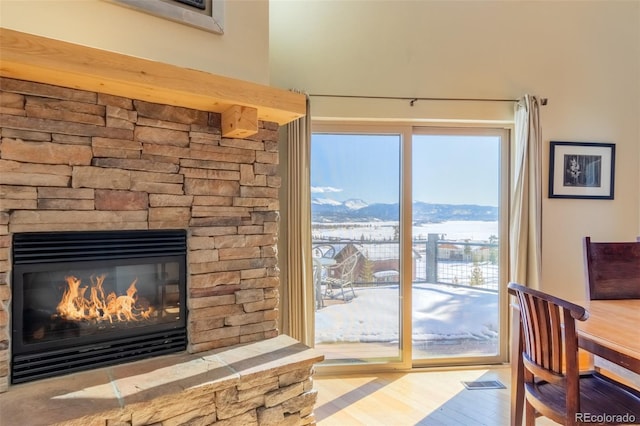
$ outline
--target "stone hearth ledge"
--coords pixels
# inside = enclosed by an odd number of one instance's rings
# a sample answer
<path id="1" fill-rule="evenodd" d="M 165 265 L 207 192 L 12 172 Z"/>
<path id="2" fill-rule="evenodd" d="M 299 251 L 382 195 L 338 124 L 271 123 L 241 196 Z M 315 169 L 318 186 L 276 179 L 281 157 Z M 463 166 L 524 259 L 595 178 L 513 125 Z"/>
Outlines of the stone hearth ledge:
<path id="1" fill-rule="evenodd" d="M 59 424 L 70 425 L 137 425 L 160 424 L 164 426 L 178 424 L 265 425 L 298 425 L 315 423 L 312 411 L 316 398 L 312 380 L 314 364 L 323 360 L 324 356 L 289 336 L 281 335 L 274 338 L 195 354 L 181 353 L 164 356 L 11 386 L 7 392 L 0 395 L 0 424 L 27 424 L 31 426 Z"/>

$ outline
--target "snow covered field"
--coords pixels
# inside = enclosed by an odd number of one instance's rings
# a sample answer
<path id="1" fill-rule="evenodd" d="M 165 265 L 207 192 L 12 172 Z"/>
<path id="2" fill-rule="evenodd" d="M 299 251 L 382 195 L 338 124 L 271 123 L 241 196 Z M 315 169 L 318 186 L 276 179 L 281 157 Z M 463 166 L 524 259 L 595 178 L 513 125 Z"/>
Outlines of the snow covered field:
<path id="1" fill-rule="evenodd" d="M 476 340 L 494 340 L 498 338 L 499 313 L 497 292 L 484 291 L 467 287 L 459 287 L 435 284 L 421 284 L 413 286 L 413 332 L 412 339 L 415 344 L 420 342 L 469 339 Z M 349 302 L 327 306 L 317 311 L 315 333 L 317 344 L 327 343 L 380 342 L 397 343 L 399 338 L 399 296 L 397 286 L 356 289 L 357 297 Z"/>
<path id="2" fill-rule="evenodd" d="M 312 240 L 328 239 L 332 238 L 337 239 L 364 240 L 376 240 L 380 241 L 392 239 L 398 222 L 383 222 L 351 222 L 324 224 L 312 223 Z M 448 222 L 428 224 L 413 227 L 413 239 L 427 239 L 428 234 L 433 233 L 444 235 L 444 239 L 451 240 L 457 240 L 488 241 L 490 236 L 498 236 L 498 221 L 449 221 Z"/>

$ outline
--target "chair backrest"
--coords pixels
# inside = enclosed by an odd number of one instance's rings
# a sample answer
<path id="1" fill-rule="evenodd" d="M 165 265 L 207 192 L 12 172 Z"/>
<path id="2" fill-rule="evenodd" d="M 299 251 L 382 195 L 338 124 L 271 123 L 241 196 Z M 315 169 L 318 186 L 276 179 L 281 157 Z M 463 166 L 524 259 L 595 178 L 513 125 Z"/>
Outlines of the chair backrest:
<path id="1" fill-rule="evenodd" d="M 640 241 L 632 242 L 592 242 L 588 235 L 584 241 L 585 266 L 588 286 L 587 290 L 590 299 L 613 299 L 640 298 Z"/>
<path id="2" fill-rule="evenodd" d="M 329 244 L 320 244 L 312 247 L 312 253 L 313 257 L 317 257 L 334 258 L 336 254 L 335 247 Z"/>
<path id="3" fill-rule="evenodd" d="M 353 282 L 356 268 L 359 256 L 359 252 L 355 252 L 346 258 L 339 264 L 335 266 L 334 270 L 334 274 L 337 275 L 336 278 L 339 278 L 346 282 Z"/>
<path id="4" fill-rule="evenodd" d="M 578 347 L 575 320 L 585 320 L 589 317 L 587 311 L 583 307 L 540 291 L 528 288 L 516 283 L 509 283 L 507 291 L 517 297 L 520 310 L 521 328 L 523 339 L 523 361 L 525 372 L 525 388 L 539 379 L 565 386 L 566 410 L 563 414 L 564 418 L 575 418 L 575 413 L 580 412 L 578 352 Z M 547 410 L 536 407 L 544 415 L 551 418 L 558 418 L 551 408 Z"/>

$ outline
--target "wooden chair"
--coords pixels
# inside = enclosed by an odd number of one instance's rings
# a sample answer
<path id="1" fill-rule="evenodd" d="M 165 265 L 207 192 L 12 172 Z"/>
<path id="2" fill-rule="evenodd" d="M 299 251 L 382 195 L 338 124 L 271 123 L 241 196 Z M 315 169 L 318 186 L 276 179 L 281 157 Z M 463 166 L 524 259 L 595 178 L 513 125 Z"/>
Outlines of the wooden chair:
<path id="1" fill-rule="evenodd" d="M 508 292 L 515 295 L 519 304 L 523 339 L 522 346 L 522 363 L 524 368 L 525 418 L 527 426 L 534 426 L 536 417 L 543 416 L 564 425 L 588 424 L 585 414 L 593 415 L 606 414 L 611 416 L 620 415 L 634 416 L 640 420 L 640 392 L 612 380 L 595 372 L 580 373 L 578 365 L 578 341 L 576 331 L 576 320 L 583 321 L 588 319 L 588 312 L 580 306 L 539 291 L 531 289 L 515 283 L 509 283 Z"/>
<path id="2" fill-rule="evenodd" d="M 356 297 L 352 282 L 355 280 L 355 274 L 359 256 L 359 252 L 355 252 L 347 257 L 341 262 L 335 265 L 326 267 L 327 276 L 322 278 L 322 282 L 325 286 L 325 296 L 328 297 L 333 298 L 337 297 L 335 290 L 340 290 L 340 297 L 346 302 Z M 351 288 L 352 298 L 347 300 L 345 293 L 345 288 Z"/>
<path id="3" fill-rule="evenodd" d="M 591 300 L 602 299 L 613 299 L 640 298 L 640 241 L 632 242 L 592 242 L 588 235 L 584 241 L 585 265 L 588 287 L 588 295 Z"/>

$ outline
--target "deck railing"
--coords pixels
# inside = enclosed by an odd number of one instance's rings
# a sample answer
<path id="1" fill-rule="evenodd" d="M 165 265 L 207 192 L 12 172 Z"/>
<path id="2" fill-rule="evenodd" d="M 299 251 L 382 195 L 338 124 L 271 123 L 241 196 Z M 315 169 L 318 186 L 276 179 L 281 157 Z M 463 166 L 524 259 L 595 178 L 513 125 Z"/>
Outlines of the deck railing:
<path id="1" fill-rule="evenodd" d="M 429 234 L 427 240 L 412 240 L 412 283 L 434 283 L 474 287 L 497 291 L 499 282 L 499 247 L 498 242 L 457 241 L 440 239 L 438 234 Z M 400 267 L 399 252 L 399 243 L 395 241 L 369 241 L 341 239 L 313 240 L 313 246 L 331 244 L 335 249 L 335 256 L 338 260 L 342 253 L 350 253 L 357 249 L 362 254 L 355 285 L 362 287 L 398 284 Z"/>

